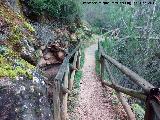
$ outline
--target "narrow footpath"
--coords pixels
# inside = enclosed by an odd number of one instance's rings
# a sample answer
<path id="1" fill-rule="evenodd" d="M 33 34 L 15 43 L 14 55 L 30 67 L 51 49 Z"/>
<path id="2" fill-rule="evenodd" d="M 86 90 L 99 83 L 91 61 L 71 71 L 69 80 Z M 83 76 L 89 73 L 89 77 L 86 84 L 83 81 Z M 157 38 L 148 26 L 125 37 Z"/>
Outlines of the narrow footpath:
<path id="1" fill-rule="evenodd" d="M 99 78 L 96 73 L 95 68 L 95 52 L 97 49 L 97 44 L 94 44 L 86 49 L 85 52 L 85 62 L 82 70 L 83 72 L 83 77 L 81 81 L 79 99 L 79 103 L 76 108 L 75 111 L 77 118 L 77 120 L 114 120 L 115 118 L 115 113 L 112 107 L 113 107 L 111 100 L 111 96 L 109 93 L 112 91 L 108 90 L 108 94 L 104 93 L 105 88 L 103 88 L 100 82 Z"/>

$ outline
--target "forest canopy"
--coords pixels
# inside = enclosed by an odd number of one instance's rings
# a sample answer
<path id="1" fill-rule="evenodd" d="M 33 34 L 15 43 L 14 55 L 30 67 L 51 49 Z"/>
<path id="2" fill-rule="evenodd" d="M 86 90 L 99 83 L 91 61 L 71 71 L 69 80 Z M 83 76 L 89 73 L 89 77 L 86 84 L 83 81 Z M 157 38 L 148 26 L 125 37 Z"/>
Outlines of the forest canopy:
<path id="1" fill-rule="evenodd" d="M 77 3 L 76 5 L 76 2 L 72 0 L 30 0 L 28 3 L 29 6 L 34 14 L 39 15 L 47 14 L 48 15 L 55 18 L 62 19 L 68 21 L 72 20 L 76 17 L 75 16 L 79 14 L 79 7 Z"/>

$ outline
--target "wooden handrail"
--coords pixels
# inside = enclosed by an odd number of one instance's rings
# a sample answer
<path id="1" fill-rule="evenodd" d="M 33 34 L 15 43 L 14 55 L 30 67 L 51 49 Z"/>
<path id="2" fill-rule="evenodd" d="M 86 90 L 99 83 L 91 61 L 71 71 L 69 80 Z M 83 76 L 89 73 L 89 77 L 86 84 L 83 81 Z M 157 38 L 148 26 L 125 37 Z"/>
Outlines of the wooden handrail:
<path id="1" fill-rule="evenodd" d="M 59 70 L 55 78 L 54 79 L 54 80 L 58 80 L 62 81 L 64 74 L 67 68 L 67 64 L 72 56 L 73 56 L 75 52 L 79 49 L 81 44 L 77 44 L 79 45 L 66 57 L 65 58 L 63 61 L 62 65 L 61 65 Z"/>
<path id="2" fill-rule="evenodd" d="M 111 72 L 108 62 L 105 60 L 104 61 L 104 65 L 102 66 L 105 66 L 107 70 L 109 75 L 112 82 L 112 84 L 110 84 L 105 81 L 105 82 L 103 83 L 107 85 L 107 83 L 109 87 L 110 85 L 110 87 L 115 89 L 116 90 L 124 93 L 133 97 L 140 98 L 138 99 L 145 100 L 146 98 L 146 97 L 145 93 L 136 91 L 131 89 L 125 88 L 117 84 L 116 85 L 116 81 Z"/>
<path id="3" fill-rule="evenodd" d="M 71 90 L 72 90 L 74 78 L 76 70 L 73 70 L 71 74 L 71 78 L 69 80 L 69 84 L 68 89 Z M 77 62 L 78 52 L 78 50 L 75 54 L 73 62 L 73 67 L 76 68 Z"/>
<path id="4" fill-rule="evenodd" d="M 123 106 L 123 107 L 127 114 L 129 120 L 136 120 L 135 115 L 132 111 L 131 108 L 126 101 L 121 92 L 122 91 L 123 91 L 126 92 L 126 90 L 124 91 L 124 89 L 117 86 L 116 83 L 115 79 L 112 74 L 110 70 L 108 62 L 105 60 L 103 56 L 101 58 L 102 60 L 100 61 L 103 61 L 101 67 L 103 66 L 103 69 L 101 69 L 101 76 L 104 76 L 104 65 L 106 67 L 109 74 L 109 78 L 111 79 L 111 83 L 113 84 L 110 85 L 106 83 L 108 82 L 105 82 L 102 80 L 102 83 L 109 86 L 110 88 L 111 86 L 114 87 L 115 91 L 116 91 L 117 95 Z M 103 80 L 103 77 L 101 77 L 102 78 Z M 128 90 L 127 92 L 128 93 Z"/>
<path id="5" fill-rule="evenodd" d="M 145 92 L 148 93 L 149 93 L 150 89 L 153 88 L 154 88 L 154 86 L 148 82 L 143 78 L 136 73 L 131 70 L 114 59 L 108 55 L 106 55 L 106 53 L 104 49 L 103 49 L 101 45 L 99 47 L 101 54 L 101 56 L 105 57 L 104 58 L 115 66 L 123 73 L 131 79 L 129 80 L 131 80 L 141 87 L 142 87 Z"/>
<path id="6" fill-rule="evenodd" d="M 69 93 L 70 95 L 70 90 L 68 90 L 69 86 L 69 78 L 70 80 L 68 73 L 69 75 L 70 70 L 70 66 L 69 61 L 74 54 L 76 54 L 74 53 L 79 54 L 79 51 L 78 53 L 76 52 L 80 49 L 81 43 L 79 43 L 75 49 L 68 55 L 67 55 L 63 61 L 55 78 L 51 78 L 51 79 L 53 82 L 54 83 L 53 88 L 53 98 L 54 104 L 53 109 L 54 113 L 53 111 L 54 116 L 53 114 L 55 120 L 66 120 L 67 118 L 67 100 Z M 76 57 L 76 61 L 74 61 L 74 65 L 70 65 L 75 69 L 71 70 L 75 72 L 77 70 L 76 65 L 77 59 Z M 77 57 L 78 55 L 77 56 L 75 55 Z"/>
<path id="7" fill-rule="evenodd" d="M 139 99 L 145 101 L 146 99 L 146 95 L 144 95 L 144 93 L 138 91 L 123 87 L 119 85 L 115 85 L 108 82 L 104 80 L 103 79 L 102 84 L 112 88 L 116 90 L 117 91 L 119 91 L 123 93 L 131 96 Z"/>
<path id="8" fill-rule="evenodd" d="M 133 119 L 134 119 L 132 112 L 124 100 L 122 100 L 123 99 L 120 92 L 127 94 L 133 97 L 138 98 L 144 101 L 148 98 L 147 96 L 151 95 L 150 90 L 155 87 L 143 78 L 136 73 L 131 70 L 114 59 L 105 53 L 107 52 L 105 51 L 100 43 L 101 42 L 98 42 L 98 46 L 99 56 L 100 59 L 103 59 L 101 63 L 102 65 L 99 66 L 105 66 L 110 78 L 112 83 L 107 82 L 103 80 L 102 79 L 102 84 L 110 87 L 116 90 L 116 91 L 120 93 L 118 95 L 120 99 L 121 97 L 121 101 L 122 104 L 127 111 L 128 118 Z M 125 88 L 121 86 L 116 84 L 115 79 L 112 74 L 110 70 L 110 68 L 108 62 L 109 62 L 119 69 L 122 73 L 129 77 L 130 79 L 131 80 L 138 85 L 143 89 L 145 93 L 139 92 L 131 89 Z M 158 118 L 159 120 L 160 118 L 160 104 L 152 100 L 150 102 L 152 111 Z M 154 115 L 152 117 L 148 115 L 147 114 L 148 109 L 147 108 L 145 116 L 145 120 L 152 120 Z M 101 73 L 104 72 L 104 69 L 101 69 Z M 104 75 L 102 74 L 101 74 L 102 76 Z M 147 103 L 146 104 L 147 106 Z"/>

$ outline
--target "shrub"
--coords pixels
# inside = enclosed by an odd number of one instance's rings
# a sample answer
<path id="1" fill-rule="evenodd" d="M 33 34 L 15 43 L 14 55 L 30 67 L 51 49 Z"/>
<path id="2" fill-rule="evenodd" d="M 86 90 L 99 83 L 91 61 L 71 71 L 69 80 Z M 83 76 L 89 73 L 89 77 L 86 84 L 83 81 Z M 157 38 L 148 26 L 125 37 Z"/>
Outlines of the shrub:
<path id="1" fill-rule="evenodd" d="M 132 104 L 132 108 L 136 115 L 136 119 L 139 120 L 144 120 L 144 116 L 145 112 L 144 110 L 140 105 L 136 104 Z"/>
<path id="2" fill-rule="evenodd" d="M 31 7 L 32 11 L 33 12 L 38 15 L 42 15 L 44 13 L 48 13 L 49 16 L 63 19 L 68 21 L 72 20 L 73 21 L 78 13 L 79 13 L 79 8 L 78 6 L 74 1 L 70 0 L 30 0 L 29 5 Z"/>

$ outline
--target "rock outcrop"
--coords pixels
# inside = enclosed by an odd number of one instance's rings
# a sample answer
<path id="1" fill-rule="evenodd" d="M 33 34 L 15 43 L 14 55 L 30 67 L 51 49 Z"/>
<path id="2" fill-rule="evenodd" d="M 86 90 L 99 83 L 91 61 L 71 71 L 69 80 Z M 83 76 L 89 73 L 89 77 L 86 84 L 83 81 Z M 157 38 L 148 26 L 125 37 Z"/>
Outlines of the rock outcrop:
<path id="1" fill-rule="evenodd" d="M 15 13 L 9 6 L 10 1 L 4 1 L 6 2 L 1 1 L 0 8 L 0 120 L 53 120 L 52 109 L 50 102 L 48 102 L 48 92 L 47 87 L 48 87 L 46 83 L 47 79 L 43 75 L 43 74 L 36 66 L 40 57 L 38 53 L 38 46 L 37 42 L 38 40 L 35 34 L 35 30 L 31 24 L 24 18 L 19 13 Z"/>
<path id="2" fill-rule="evenodd" d="M 48 101 L 48 99 L 45 82 L 44 81 L 45 78 L 41 75 L 39 73 L 41 72 L 37 71 L 33 71 L 33 76 L 32 80 L 27 79 L 29 78 L 23 77 L 18 77 L 15 79 L 4 78 L 0 80 L 0 119 L 3 120 L 53 120 L 53 118 L 50 105 Z"/>

